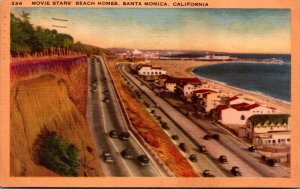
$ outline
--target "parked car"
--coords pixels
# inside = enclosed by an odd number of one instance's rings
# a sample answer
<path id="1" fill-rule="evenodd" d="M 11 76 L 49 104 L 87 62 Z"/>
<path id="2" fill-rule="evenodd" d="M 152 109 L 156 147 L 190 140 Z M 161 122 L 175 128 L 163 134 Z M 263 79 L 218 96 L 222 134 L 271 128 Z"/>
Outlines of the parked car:
<path id="1" fill-rule="evenodd" d="M 102 154 L 103 161 L 106 163 L 113 163 L 114 161 L 114 159 L 111 153 L 107 151 L 104 151 Z"/>
<path id="2" fill-rule="evenodd" d="M 197 156 L 193 154 L 189 156 L 190 161 L 195 162 L 197 162 Z"/>
<path id="3" fill-rule="evenodd" d="M 219 162 L 223 164 L 228 163 L 227 157 L 224 155 L 220 155 L 218 159 Z"/>
<path id="4" fill-rule="evenodd" d="M 148 165 L 149 163 L 149 158 L 145 155 L 138 155 L 137 157 L 137 161 L 142 165 Z"/>
<path id="5" fill-rule="evenodd" d="M 123 140 L 127 140 L 125 141 L 129 140 L 130 135 L 127 131 L 122 131 L 120 134 L 120 138 Z"/>
<path id="6" fill-rule="evenodd" d="M 103 102 L 107 103 L 111 101 L 107 98 L 109 97 L 105 97 L 103 100 Z"/>
<path id="7" fill-rule="evenodd" d="M 173 135 L 170 137 L 174 140 L 179 140 L 179 139 L 178 135 Z"/>
<path id="8" fill-rule="evenodd" d="M 251 146 L 247 149 L 251 152 L 256 152 L 256 147 L 255 146 Z"/>
<path id="9" fill-rule="evenodd" d="M 239 167 L 235 166 L 233 166 L 231 170 L 231 173 L 235 176 L 242 176 L 241 171 L 240 173 Z"/>
<path id="10" fill-rule="evenodd" d="M 169 130 L 170 129 L 168 125 L 167 124 L 163 124 L 165 125 L 162 125 L 162 128 L 166 130 Z"/>
<path id="11" fill-rule="evenodd" d="M 274 167 L 278 166 L 278 161 L 275 159 L 267 159 L 267 164 L 270 166 Z"/>
<path id="12" fill-rule="evenodd" d="M 263 161 L 267 161 L 269 159 L 264 155 L 262 155 L 261 158 Z"/>
<path id="13" fill-rule="evenodd" d="M 121 134 L 121 131 L 116 130 L 112 130 L 109 132 L 109 136 L 112 138 L 119 138 Z"/>
<path id="14" fill-rule="evenodd" d="M 202 145 L 200 145 L 199 148 L 199 152 L 203 153 L 207 153 L 206 147 Z"/>
<path id="15" fill-rule="evenodd" d="M 211 174 L 209 170 L 204 170 L 202 174 L 204 177 L 216 177 L 212 174 Z"/>
<path id="16" fill-rule="evenodd" d="M 220 138 L 219 134 L 213 134 L 211 137 L 216 140 L 219 140 Z"/>
<path id="17" fill-rule="evenodd" d="M 210 135 L 204 135 L 203 138 L 204 140 L 208 140 L 212 138 L 211 137 Z"/>
<path id="18" fill-rule="evenodd" d="M 187 147 L 185 143 L 181 143 L 180 142 L 179 147 L 183 152 L 187 152 Z"/>
<path id="19" fill-rule="evenodd" d="M 134 157 L 133 154 L 133 153 L 131 149 L 125 149 L 121 152 L 121 156 L 125 159 L 132 159 Z"/>

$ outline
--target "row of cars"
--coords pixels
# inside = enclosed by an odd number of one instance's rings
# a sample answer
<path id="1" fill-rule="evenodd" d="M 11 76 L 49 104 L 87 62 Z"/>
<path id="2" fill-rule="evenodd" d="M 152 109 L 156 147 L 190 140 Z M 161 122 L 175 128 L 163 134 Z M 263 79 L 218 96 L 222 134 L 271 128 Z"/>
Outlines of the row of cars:
<path id="1" fill-rule="evenodd" d="M 125 159 L 133 159 L 135 158 L 138 163 L 142 165 L 148 165 L 149 163 L 149 158 L 145 155 L 135 155 L 132 149 L 125 149 L 120 152 L 121 156 Z M 112 130 L 107 134 L 112 138 L 119 139 L 124 141 L 128 141 L 130 137 L 130 134 L 126 131 Z M 104 162 L 109 163 L 113 163 L 115 160 L 111 152 L 107 151 L 104 151 L 101 156 L 102 157 Z"/>

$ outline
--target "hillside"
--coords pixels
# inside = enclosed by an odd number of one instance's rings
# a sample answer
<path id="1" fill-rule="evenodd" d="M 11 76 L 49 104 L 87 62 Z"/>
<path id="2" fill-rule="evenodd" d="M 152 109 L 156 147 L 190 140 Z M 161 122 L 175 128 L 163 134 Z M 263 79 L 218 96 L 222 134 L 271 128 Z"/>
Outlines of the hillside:
<path id="1" fill-rule="evenodd" d="M 78 176 L 103 176 L 97 157 L 87 123 L 84 117 L 69 97 L 67 89 L 63 80 L 53 75 L 45 75 L 34 78 L 18 82 L 11 88 L 11 171 L 11 175 L 16 176 L 55 176 L 56 174 L 49 170 L 39 165 L 37 152 L 40 136 L 44 131 L 55 132 L 68 142 L 75 145 L 79 149 L 81 164 L 78 172 Z"/>

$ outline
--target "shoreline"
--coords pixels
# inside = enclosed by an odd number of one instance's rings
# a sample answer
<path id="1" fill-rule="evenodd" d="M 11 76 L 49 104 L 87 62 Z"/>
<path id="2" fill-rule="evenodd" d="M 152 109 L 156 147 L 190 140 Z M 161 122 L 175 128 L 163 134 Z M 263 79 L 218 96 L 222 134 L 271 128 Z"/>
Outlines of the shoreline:
<path id="1" fill-rule="evenodd" d="M 209 65 L 225 63 L 224 61 L 215 61 L 203 62 L 205 61 L 200 62 L 190 61 L 190 65 L 187 64 L 183 65 L 182 64 L 188 61 L 180 61 L 182 62 L 177 61 L 172 64 L 173 63 L 169 61 L 166 63 L 170 65 L 163 65 L 162 62 L 152 62 L 156 65 L 158 65 L 165 69 L 166 69 L 168 75 L 175 77 L 196 77 L 200 78 L 200 79 L 210 83 L 217 88 L 224 92 L 230 93 L 241 94 L 241 97 L 245 98 L 250 99 L 261 105 L 264 105 L 275 108 L 281 112 L 278 113 L 286 113 L 290 114 L 291 112 L 291 103 L 289 102 L 274 98 L 270 96 L 252 91 L 228 85 L 228 84 L 218 81 L 199 76 L 192 72 L 195 68 L 204 66 Z M 175 68 L 177 70 L 174 72 Z"/>

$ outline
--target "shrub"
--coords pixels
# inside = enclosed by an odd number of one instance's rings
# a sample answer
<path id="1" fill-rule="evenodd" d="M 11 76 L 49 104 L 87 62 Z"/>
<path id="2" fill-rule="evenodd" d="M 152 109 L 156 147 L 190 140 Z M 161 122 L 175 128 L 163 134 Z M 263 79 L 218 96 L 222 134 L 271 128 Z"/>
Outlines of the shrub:
<path id="1" fill-rule="evenodd" d="M 52 133 L 47 136 L 46 137 L 41 145 L 39 156 L 41 164 L 60 175 L 65 176 L 75 176 L 77 175 L 77 171 L 80 165 L 79 155 L 79 151 L 73 144 L 69 144 L 65 142 L 62 138 L 54 133 Z"/>

